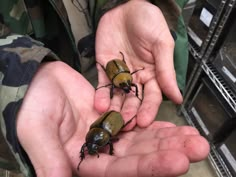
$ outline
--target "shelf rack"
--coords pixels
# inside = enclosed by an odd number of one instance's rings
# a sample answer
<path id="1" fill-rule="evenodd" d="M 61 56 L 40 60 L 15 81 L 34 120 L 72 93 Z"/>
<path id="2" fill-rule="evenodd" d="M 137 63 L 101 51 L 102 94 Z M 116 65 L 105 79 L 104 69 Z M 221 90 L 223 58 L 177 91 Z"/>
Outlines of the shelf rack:
<path id="1" fill-rule="evenodd" d="M 236 96 L 234 92 L 228 86 L 225 82 L 223 78 L 217 72 L 213 66 L 209 63 L 203 63 L 202 66 L 203 69 L 207 75 L 211 80 L 216 87 L 220 92 L 225 99 L 233 110 L 236 112 Z"/>
<path id="2" fill-rule="evenodd" d="M 236 95 L 226 83 L 220 74 L 216 70 L 213 65 L 208 62 L 217 43 L 220 37 L 228 19 L 235 5 L 236 0 L 227 0 L 221 2 L 220 10 L 221 12 L 215 15 L 220 15 L 213 18 L 212 27 L 209 32 L 208 36 L 206 40 L 210 40 L 204 43 L 204 45 L 208 44 L 208 46 L 203 46 L 206 47 L 205 53 L 198 52 L 192 45 L 189 45 L 189 51 L 194 58 L 196 62 L 189 78 L 189 80 L 186 86 L 186 91 L 184 94 L 184 99 L 182 105 L 178 108 L 177 113 L 179 114 L 183 114 L 188 124 L 197 128 L 201 134 L 203 134 L 203 130 L 196 120 L 192 119 L 189 114 L 185 107 L 194 88 L 195 88 L 198 81 L 203 71 L 209 78 L 222 95 L 233 110 L 236 112 Z M 221 156 L 216 149 L 215 145 L 211 143 L 210 153 L 208 157 L 209 161 L 219 177 L 233 177 L 224 161 Z M 223 11 L 224 8 L 224 13 Z"/>
<path id="3" fill-rule="evenodd" d="M 210 152 L 208 156 L 208 160 L 209 160 L 211 165 L 215 171 L 218 177 L 233 177 L 224 161 L 221 157 L 219 153 L 218 153 L 214 144 L 211 144 L 210 147 Z M 192 119 L 189 115 L 187 111 L 184 107 L 181 107 L 181 111 L 183 114 L 188 124 L 198 129 L 201 134 L 203 134 L 203 130 L 196 121 Z"/>

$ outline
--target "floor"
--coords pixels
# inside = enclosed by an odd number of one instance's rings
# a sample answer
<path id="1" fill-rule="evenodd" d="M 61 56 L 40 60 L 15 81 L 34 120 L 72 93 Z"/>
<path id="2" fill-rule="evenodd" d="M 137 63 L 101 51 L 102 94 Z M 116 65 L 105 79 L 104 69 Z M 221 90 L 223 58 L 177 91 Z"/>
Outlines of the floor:
<path id="1" fill-rule="evenodd" d="M 159 112 L 157 116 L 157 120 L 163 120 L 172 122 L 176 124 L 177 125 L 185 125 L 186 123 L 185 119 L 181 116 L 178 116 L 176 113 L 176 107 L 172 102 L 168 101 L 164 101 L 161 106 L 159 110 Z M 198 163 L 191 164 L 190 168 L 187 174 L 180 176 L 183 177 L 217 177 L 208 160 L 207 158 L 206 160 Z M 15 174 L 8 171 L 2 170 L 0 168 L 0 177 L 23 177 L 23 176 L 19 174 Z"/>

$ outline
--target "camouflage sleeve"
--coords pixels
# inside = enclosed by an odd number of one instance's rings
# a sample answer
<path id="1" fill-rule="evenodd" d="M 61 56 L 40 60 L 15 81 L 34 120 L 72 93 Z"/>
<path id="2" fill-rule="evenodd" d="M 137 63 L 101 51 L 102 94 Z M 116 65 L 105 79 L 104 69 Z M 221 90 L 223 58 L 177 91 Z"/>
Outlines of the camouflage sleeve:
<path id="1" fill-rule="evenodd" d="M 10 35 L 5 38 L 0 38 L 0 100 L 0 124 L 2 133 L 5 140 L 9 148 L 15 159 L 19 163 L 18 168 L 24 175 L 28 177 L 35 176 L 33 168 L 26 154 L 20 144 L 17 137 L 16 130 L 16 117 L 18 110 L 21 105 L 23 98 L 29 84 L 43 59 L 58 59 L 48 48 L 43 47 L 42 43 L 34 40 L 27 36 L 14 35 Z"/>
<path id="2" fill-rule="evenodd" d="M 88 1 L 89 3 L 90 15 L 91 17 L 93 26 L 95 30 L 96 30 L 98 23 L 102 15 L 113 8 L 117 7 L 119 5 L 124 3 L 128 1 L 129 0 L 100 0 L 98 1 L 90 0 Z"/>

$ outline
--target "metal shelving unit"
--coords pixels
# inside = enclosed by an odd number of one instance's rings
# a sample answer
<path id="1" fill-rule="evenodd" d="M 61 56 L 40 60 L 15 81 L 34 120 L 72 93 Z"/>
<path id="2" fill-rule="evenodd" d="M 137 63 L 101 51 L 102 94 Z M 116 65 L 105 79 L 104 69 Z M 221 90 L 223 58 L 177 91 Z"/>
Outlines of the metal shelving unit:
<path id="1" fill-rule="evenodd" d="M 211 147 L 210 152 L 208 156 L 208 158 L 213 169 L 215 169 L 216 174 L 220 177 L 233 177 L 229 170 L 224 161 L 221 157 L 219 153 L 217 151 L 214 144 L 211 144 Z M 203 130 L 204 131 L 199 124 L 190 117 L 187 111 L 183 106 L 181 109 L 181 110 L 188 124 L 198 129 L 201 134 L 203 134 Z"/>
<path id="2" fill-rule="evenodd" d="M 204 55 L 209 44 L 210 43 L 215 31 L 218 26 L 218 24 L 221 18 L 221 16 L 225 7 L 227 0 L 222 0 L 217 9 L 217 11 L 213 18 L 210 26 L 209 29 L 208 33 L 205 40 L 204 41 L 201 47 L 201 50 L 199 52 L 192 46 L 190 46 L 190 52 L 192 52 L 192 54 L 198 58 L 202 58 Z"/>
<path id="3" fill-rule="evenodd" d="M 210 79 L 215 86 L 219 91 L 235 113 L 236 111 L 236 95 L 226 83 L 220 74 L 216 70 L 213 65 L 208 62 L 217 43 L 221 36 L 223 30 L 235 5 L 236 0 L 228 0 L 221 2 L 220 12 L 215 15 L 221 15 L 214 18 L 212 23 L 213 25 L 208 34 L 207 42 L 203 43 L 206 45 L 207 43 L 206 49 L 204 53 L 200 53 L 196 51 L 193 45 L 189 45 L 189 50 L 191 54 L 194 58 L 196 62 L 185 89 L 183 104 L 179 107 L 178 114 L 183 114 L 188 124 L 197 128 L 201 134 L 205 134 L 202 132 L 204 131 L 197 121 L 197 120 L 191 118 L 187 110 L 186 106 L 193 91 L 196 86 L 198 81 L 200 78 L 202 73 L 205 73 Z M 211 149 L 208 158 L 216 172 L 219 177 L 233 177 L 224 161 L 221 156 L 216 149 L 215 145 L 211 143 Z"/>
<path id="4" fill-rule="evenodd" d="M 236 112 L 236 96 L 235 94 L 228 86 L 224 81 L 225 80 L 221 77 L 210 63 L 203 63 L 202 66 L 203 69 L 207 75 L 209 77 L 216 87 L 220 92 L 225 99 L 233 110 Z"/>
<path id="5" fill-rule="evenodd" d="M 203 66 L 205 62 L 206 64 L 208 60 L 219 39 L 223 29 L 224 28 L 228 18 L 231 13 L 233 8 L 234 8 L 236 0 L 229 0 L 226 7 L 225 12 L 220 20 L 216 18 L 213 18 L 213 20 L 217 20 L 214 22 L 216 25 L 217 21 L 219 25 L 218 26 L 215 31 L 214 35 L 212 36 L 211 41 L 203 57 L 200 57 L 199 53 L 195 50 L 194 51 L 194 46 L 190 45 L 189 46 L 189 50 L 190 52 L 196 60 L 196 63 L 194 67 L 188 82 L 186 86 L 186 90 L 184 93 L 184 97 L 183 104 L 179 107 L 181 107 L 178 112 L 179 115 L 180 113 L 181 108 L 185 105 L 190 96 L 191 93 L 196 85 L 197 82 L 201 74 L 204 67 L 205 66 L 201 67 L 202 64 Z"/>
<path id="6" fill-rule="evenodd" d="M 213 36 L 209 45 L 203 58 L 203 62 L 204 61 L 206 62 L 209 58 L 219 39 L 229 17 L 235 5 L 236 0 L 229 0 L 229 2 L 228 2 L 225 10 L 218 25 L 216 30 Z"/>
<path id="7" fill-rule="evenodd" d="M 182 106 L 183 105 L 185 105 L 188 99 L 200 76 L 202 72 L 202 67 L 201 69 L 200 65 L 202 61 L 206 61 L 209 57 L 217 42 L 224 26 L 232 10 L 235 0 L 222 0 L 213 19 L 206 38 L 206 42 L 203 43 L 203 45 L 202 49 L 198 52 L 193 45 L 189 44 L 189 51 L 196 61 L 197 62 L 193 69 L 193 70 L 189 78 L 189 80 L 186 86 L 186 90 L 184 94 L 184 98 Z M 223 15 L 223 12 L 226 6 L 232 8 L 227 11 L 227 13 Z M 178 114 L 180 114 L 180 110 L 179 108 Z M 222 14 L 224 17 L 222 18 L 221 19 Z M 230 1 L 229 3 L 227 2 Z"/>

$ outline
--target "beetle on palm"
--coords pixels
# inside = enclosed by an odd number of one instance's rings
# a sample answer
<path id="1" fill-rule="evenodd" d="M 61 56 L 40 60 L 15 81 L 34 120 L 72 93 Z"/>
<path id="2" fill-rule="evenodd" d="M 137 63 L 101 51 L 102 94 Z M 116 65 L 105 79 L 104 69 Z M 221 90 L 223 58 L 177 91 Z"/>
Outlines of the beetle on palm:
<path id="1" fill-rule="evenodd" d="M 107 145 L 109 145 L 110 149 L 109 150 L 109 154 L 112 155 L 114 150 L 113 146 L 113 142 L 114 140 L 118 140 L 117 136 L 120 131 L 127 125 L 131 122 L 136 115 L 130 119 L 127 123 L 124 123 L 122 116 L 119 112 L 114 111 L 110 111 L 105 113 L 93 123 L 92 123 L 88 132 L 85 139 L 85 143 L 82 146 L 80 152 L 80 157 L 81 159 L 77 167 L 78 170 L 81 163 L 85 157 L 85 151 L 87 147 L 88 154 L 92 155 L 97 154 L 97 158 L 99 155 L 98 151 Z"/>
<path id="2" fill-rule="evenodd" d="M 96 89 L 99 89 L 103 87 L 111 86 L 110 93 L 110 97 L 112 100 L 113 94 L 113 92 L 114 88 L 118 88 L 122 89 L 125 93 L 130 93 L 128 92 L 132 91 L 132 87 L 135 87 L 135 94 L 137 98 L 141 101 L 143 100 L 138 96 L 138 88 L 137 86 L 133 81 L 132 75 L 137 72 L 144 69 L 145 68 L 138 69 L 134 71 L 131 73 L 126 63 L 124 58 L 124 54 L 121 52 L 120 52 L 123 58 L 122 60 L 118 59 L 114 59 L 108 62 L 106 66 L 106 68 L 98 62 L 106 73 L 107 76 L 111 82 L 110 84 L 105 85 L 98 88 Z"/>

